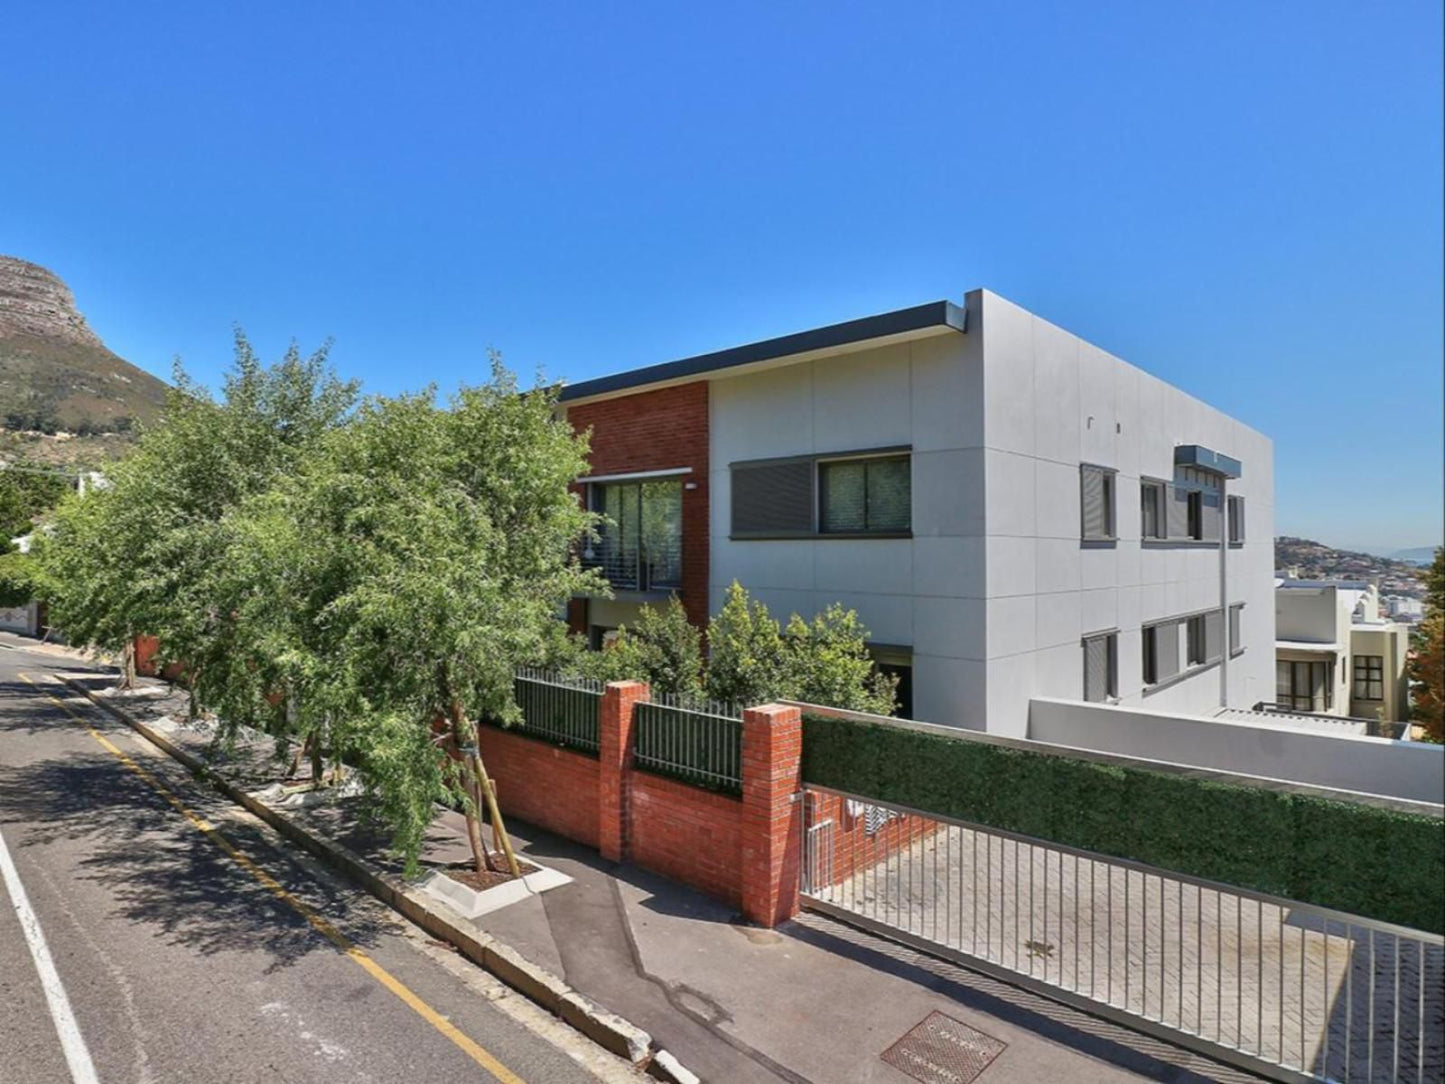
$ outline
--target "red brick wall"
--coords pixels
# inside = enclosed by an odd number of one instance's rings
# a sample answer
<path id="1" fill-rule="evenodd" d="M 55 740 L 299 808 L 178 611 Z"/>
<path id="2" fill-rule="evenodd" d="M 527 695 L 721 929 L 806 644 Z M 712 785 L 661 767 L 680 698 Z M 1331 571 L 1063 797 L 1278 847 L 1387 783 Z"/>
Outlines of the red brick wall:
<path id="1" fill-rule="evenodd" d="M 810 805 L 809 824 L 819 824 L 830 818 L 834 821 L 831 836 L 831 869 L 818 869 L 812 872 L 821 880 L 821 885 L 835 885 L 846 881 L 859 872 L 870 869 L 888 856 L 925 838 L 939 828 L 938 822 L 919 817 L 906 815 L 887 821 L 871 835 L 867 832 L 865 817 L 849 814 L 845 800 L 832 795 L 810 792 L 808 798 Z M 819 863 L 826 861 L 829 855 L 825 845 L 820 842 Z"/>
<path id="2" fill-rule="evenodd" d="M 591 473 L 599 475 L 691 467 L 693 472 L 683 478 L 682 510 L 683 536 L 682 540 L 683 584 L 680 596 L 691 622 L 704 627 L 708 611 L 709 511 L 708 485 L 709 479 L 708 382 L 701 381 L 569 407 L 567 416 L 577 431 L 591 429 Z"/>
<path id="3" fill-rule="evenodd" d="M 630 853 L 637 865 L 688 884 L 737 907 L 742 899 L 740 881 L 742 801 L 645 772 L 633 771 L 631 783 Z"/>
<path id="4" fill-rule="evenodd" d="M 595 847 L 598 843 L 598 762 L 590 757 L 484 724 L 478 727 L 480 753 L 497 789 L 498 799 L 504 815 L 514 816 L 570 839 Z"/>

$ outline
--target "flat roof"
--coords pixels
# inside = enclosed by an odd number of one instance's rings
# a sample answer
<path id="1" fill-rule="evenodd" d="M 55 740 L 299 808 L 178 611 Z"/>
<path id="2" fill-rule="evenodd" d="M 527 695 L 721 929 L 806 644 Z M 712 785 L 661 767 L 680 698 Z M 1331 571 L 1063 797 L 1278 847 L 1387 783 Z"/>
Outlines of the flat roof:
<path id="1" fill-rule="evenodd" d="M 962 307 L 944 299 L 925 304 L 800 332 L 705 354 L 644 367 L 563 386 L 559 396 L 562 401 L 570 401 L 649 385 L 698 377 L 728 369 L 816 351 L 840 348 L 873 340 L 936 329 L 966 332 L 966 310 Z"/>

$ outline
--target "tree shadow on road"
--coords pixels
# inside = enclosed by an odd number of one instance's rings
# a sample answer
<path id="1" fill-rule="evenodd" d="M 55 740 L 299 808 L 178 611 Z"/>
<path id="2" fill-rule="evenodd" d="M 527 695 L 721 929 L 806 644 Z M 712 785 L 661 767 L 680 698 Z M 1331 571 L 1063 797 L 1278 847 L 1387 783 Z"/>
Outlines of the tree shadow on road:
<path id="1" fill-rule="evenodd" d="M 0 766 L 0 820 L 12 851 L 46 845 L 70 851 L 78 879 L 107 893 L 116 915 L 152 934 L 205 955 L 222 953 L 265 954 L 267 973 L 290 965 L 312 951 L 336 951 L 301 915 L 225 853 L 143 780 L 98 746 L 95 753 L 70 753 L 16 767 Z M 223 835 L 290 892 L 321 913 L 361 947 L 376 941 L 384 927 L 371 903 L 341 893 L 269 847 L 258 828 L 226 822 Z M 230 807 L 218 796 L 188 788 L 179 797 L 197 814 L 216 824 Z M 0 710 L 0 730 L 18 729 L 15 710 Z"/>

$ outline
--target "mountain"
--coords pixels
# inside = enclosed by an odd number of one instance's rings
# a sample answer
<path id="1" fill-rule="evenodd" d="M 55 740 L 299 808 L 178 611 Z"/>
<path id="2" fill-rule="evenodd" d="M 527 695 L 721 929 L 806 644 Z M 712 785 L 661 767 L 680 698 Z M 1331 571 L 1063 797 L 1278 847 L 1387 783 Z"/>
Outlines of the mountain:
<path id="1" fill-rule="evenodd" d="M 1275 567 L 1282 574 L 1291 571 L 1300 579 L 1332 579 L 1362 581 L 1378 580 L 1381 594 L 1397 594 L 1423 598 L 1424 587 L 1418 566 L 1404 560 L 1382 557 L 1367 553 L 1333 548 L 1316 541 L 1281 535 L 1275 539 Z"/>
<path id="2" fill-rule="evenodd" d="M 88 446 L 124 445 L 135 422 L 152 420 L 163 409 L 168 385 L 109 351 L 78 311 L 71 291 L 57 275 L 39 265 L 14 257 L 0 256 L 0 424 L 13 447 L 22 437 L 30 444 L 67 443 L 65 434 L 104 439 L 83 442 Z M 41 454 L 37 458 L 56 459 L 54 455 Z"/>

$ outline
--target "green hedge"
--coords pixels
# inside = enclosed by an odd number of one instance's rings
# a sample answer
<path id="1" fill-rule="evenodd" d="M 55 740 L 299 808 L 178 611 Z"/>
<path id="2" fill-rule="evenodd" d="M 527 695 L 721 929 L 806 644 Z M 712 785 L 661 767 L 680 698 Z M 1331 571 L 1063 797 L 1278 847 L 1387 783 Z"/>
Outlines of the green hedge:
<path id="1" fill-rule="evenodd" d="M 807 716 L 804 720 L 803 776 L 808 782 L 1104 854 L 1435 933 L 1445 932 L 1445 819 L 1210 779 L 1034 752 L 877 724 Z"/>

